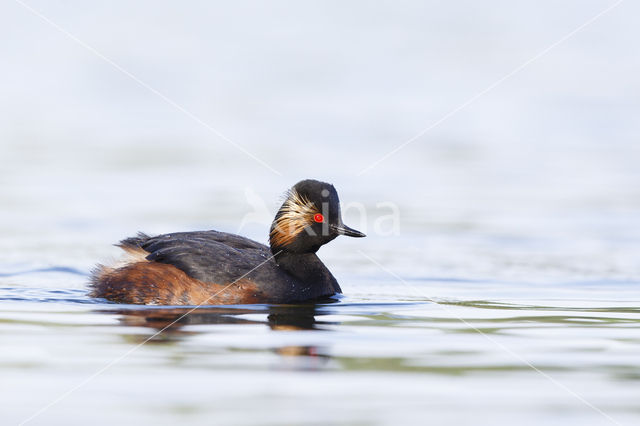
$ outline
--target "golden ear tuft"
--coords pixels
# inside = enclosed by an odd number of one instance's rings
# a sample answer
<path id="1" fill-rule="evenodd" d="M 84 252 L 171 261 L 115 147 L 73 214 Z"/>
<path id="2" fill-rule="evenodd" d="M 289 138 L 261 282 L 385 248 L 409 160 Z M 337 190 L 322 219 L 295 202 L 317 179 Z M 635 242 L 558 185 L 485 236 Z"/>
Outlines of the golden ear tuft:
<path id="1" fill-rule="evenodd" d="M 315 205 L 307 198 L 299 193 L 294 189 L 290 189 L 287 194 L 287 198 L 280 209 L 273 227 L 270 233 L 270 242 L 272 247 L 282 247 L 291 243 L 299 233 L 303 231 L 306 227 L 314 221 L 314 215 L 319 213 Z"/>

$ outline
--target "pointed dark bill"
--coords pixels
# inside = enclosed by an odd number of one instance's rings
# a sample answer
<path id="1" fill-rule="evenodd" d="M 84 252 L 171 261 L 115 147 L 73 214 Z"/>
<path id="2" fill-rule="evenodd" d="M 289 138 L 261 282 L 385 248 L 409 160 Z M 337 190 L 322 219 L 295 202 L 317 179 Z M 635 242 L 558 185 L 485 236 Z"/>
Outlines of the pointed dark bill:
<path id="1" fill-rule="evenodd" d="M 343 224 L 341 225 L 331 225 L 331 229 L 338 233 L 339 235 L 343 235 L 353 237 L 363 237 L 367 236 L 365 234 L 361 232 L 351 228 Z"/>

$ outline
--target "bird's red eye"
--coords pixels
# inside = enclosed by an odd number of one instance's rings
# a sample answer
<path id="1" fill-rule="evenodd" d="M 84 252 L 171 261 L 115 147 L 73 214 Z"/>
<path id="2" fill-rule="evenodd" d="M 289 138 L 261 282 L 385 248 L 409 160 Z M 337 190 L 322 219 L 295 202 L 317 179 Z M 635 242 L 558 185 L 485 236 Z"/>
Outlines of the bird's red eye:
<path id="1" fill-rule="evenodd" d="M 318 213 L 314 215 L 314 221 L 320 223 L 322 223 L 324 220 L 324 218 L 322 214 Z"/>

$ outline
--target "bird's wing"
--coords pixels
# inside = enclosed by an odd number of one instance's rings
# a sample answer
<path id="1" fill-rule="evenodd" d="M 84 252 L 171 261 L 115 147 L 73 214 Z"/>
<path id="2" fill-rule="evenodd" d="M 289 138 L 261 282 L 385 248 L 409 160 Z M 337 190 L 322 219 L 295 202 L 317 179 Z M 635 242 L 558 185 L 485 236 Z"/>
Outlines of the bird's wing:
<path id="1" fill-rule="evenodd" d="M 205 282 L 228 283 L 238 279 L 263 263 L 268 263 L 271 256 L 271 251 L 267 246 L 241 236 L 215 231 L 199 231 L 167 234 L 151 237 L 143 234 L 124 240 L 120 244 L 123 248 L 138 247 L 150 253 L 146 256 L 146 260 L 173 265 L 192 277 Z"/>

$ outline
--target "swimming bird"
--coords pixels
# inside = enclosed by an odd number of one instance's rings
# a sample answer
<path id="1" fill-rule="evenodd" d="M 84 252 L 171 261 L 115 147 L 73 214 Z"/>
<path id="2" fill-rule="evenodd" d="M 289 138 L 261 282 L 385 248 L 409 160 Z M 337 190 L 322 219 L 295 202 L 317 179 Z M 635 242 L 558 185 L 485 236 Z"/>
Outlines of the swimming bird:
<path id="1" fill-rule="evenodd" d="M 238 235 L 213 230 L 171 233 L 152 237 L 142 233 L 116 244 L 125 251 L 126 256 L 120 263 L 110 266 L 98 265 L 92 273 L 90 296 L 120 303 L 158 305 L 203 305 L 277 303 L 292 303 L 328 297 L 342 292 L 338 282 L 316 254 L 319 248 L 339 236 L 364 237 L 363 233 L 347 226 L 342 222 L 339 198 L 333 185 L 320 181 L 308 179 L 299 182 L 287 191 L 286 198 L 277 212 L 270 229 L 268 246 Z"/>

